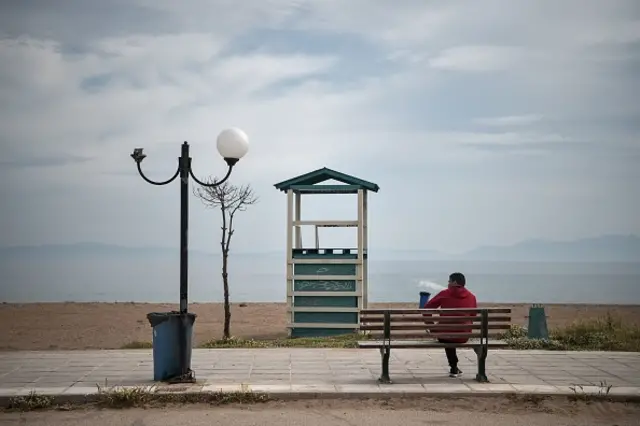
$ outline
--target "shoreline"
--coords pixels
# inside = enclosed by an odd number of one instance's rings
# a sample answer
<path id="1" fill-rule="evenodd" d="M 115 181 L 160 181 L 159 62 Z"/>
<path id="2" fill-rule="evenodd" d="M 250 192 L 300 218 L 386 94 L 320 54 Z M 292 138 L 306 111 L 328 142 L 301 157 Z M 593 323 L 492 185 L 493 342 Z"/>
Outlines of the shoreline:
<path id="1" fill-rule="evenodd" d="M 119 349 L 133 342 L 149 342 L 152 338 L 151 328 L 146 318 L 147 313 L 178 310 L 178 304 L 170 303 L 122 302 L 66 302 L 10 303 L 0 303 L 0 350 L 71 350 L 94 349 Z M 234 337 L 246 339 L 274 339 L 287 337 L 287 316 L 285 303 L 232 302 L 231 332 Z M 610 316 L 626 324 L 640 326 L 640 305 L 582 304 L 544 304 L 549 329 L 564 327 L 578 320 L 585 321 Z M 194 344 L 198 346 L 205 342 L 222 338 L 223 308 L 222 303 L 192 303 L 189 310 L 197 315 L 194 331 Z M 483 303 L 479 307 L 510 307 L 512 311 L 512 324 L 527 326 L 529 307 L 533 304 L 525 303 Z M 372 308 L 415 308 L 418 303 L 370 303 Z"/>

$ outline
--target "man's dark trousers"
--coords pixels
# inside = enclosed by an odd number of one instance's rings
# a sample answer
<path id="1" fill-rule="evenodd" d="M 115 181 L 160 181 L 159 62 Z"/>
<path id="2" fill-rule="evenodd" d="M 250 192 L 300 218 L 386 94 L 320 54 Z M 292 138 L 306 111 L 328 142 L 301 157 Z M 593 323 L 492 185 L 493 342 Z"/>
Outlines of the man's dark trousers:
<path id="1" fill-rule="evenodd" d="M 458 360 L 456 348 L 445 348 L 445 352 L 448 362 L 449 366 L 453 368 L 456 368 L 458 364 Z M 455 343 L 445 339 L 439 339 L 437 340 L 441 343 Z"/>

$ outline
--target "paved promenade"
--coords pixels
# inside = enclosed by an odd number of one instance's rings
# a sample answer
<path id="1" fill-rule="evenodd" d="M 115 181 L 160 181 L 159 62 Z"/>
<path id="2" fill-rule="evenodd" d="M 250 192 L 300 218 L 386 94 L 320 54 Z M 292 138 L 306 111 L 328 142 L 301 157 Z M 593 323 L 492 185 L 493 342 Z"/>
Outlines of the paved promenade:
<path id="1" fill-rule="evenodd" d="M 392 350 L 391 371 L 392 385 L 381 385 L 376 382 L 380 372 L 380 355 L 374 350 L 339 349 L 242 349 L 194 350 L 192 364 L 198 383 L 192 386 L 173 385 L 174 389 L 193 392 L 238 391 L 252 391 L 283 395 L 316 394 L 367 396 L 391 394 L 458 394 L 465 395 L 498 393 L 573 394 L 572 387 L 581 393 L 640 396 L 640 353 L 516 351 L 506 350 L 490 352 L 487 362 L 488 384 L 480 384 L 474 381 L 476 366 L 475 353 L 465 350 L 459 351 L 460 367 L 466 374 L 460 379 L 449 379 L 443 350 Z M 92 351 L 0 352 L 0 398 L 26 394 L 32 391 L 42 394 L 59 395 L 84 395 L 96 393 L 97 384 L 111 386 L 139 386 L 152 385 L 152 356 L 150 350 L 130 350 L 126 351 Z M 168 385 L 161 385 L 155 391 L 167 390 Z"/>

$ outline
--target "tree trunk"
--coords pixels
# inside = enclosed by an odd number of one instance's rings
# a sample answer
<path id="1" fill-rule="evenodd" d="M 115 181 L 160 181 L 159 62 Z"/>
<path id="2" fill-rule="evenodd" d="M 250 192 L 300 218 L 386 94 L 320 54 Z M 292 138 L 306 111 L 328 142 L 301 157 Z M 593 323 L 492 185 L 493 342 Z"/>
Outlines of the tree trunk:
<path id="1" fill-rule="evenodd" d="M 223 282 L 224 304 L 224 318 L 223 339 L 228 339 L 231 337 L 230 330 L 231 310 L 230 312 L 229 284 L 228 283 L 228 272 L 227 268 L 228 260 L 228 251 L 223 249 L 222 258 L 222 278 Z"/>

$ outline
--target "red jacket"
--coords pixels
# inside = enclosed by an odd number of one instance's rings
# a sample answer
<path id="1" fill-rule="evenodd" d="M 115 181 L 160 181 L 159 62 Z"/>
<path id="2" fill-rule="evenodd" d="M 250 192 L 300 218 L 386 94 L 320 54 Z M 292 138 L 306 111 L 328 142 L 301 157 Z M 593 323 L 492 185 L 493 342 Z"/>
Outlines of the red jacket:
<path id="1" fill-rule="evenodd" d="M 459 309 L 466 308 L 470 309 L 477 308 L 476 296 L 464 287 L 457 286 L 443 290 L 425 304 L 423 308 L 427 309 L 448 308 L 457 308 Z M 472 333 L 471 329 L 460 328 L 462 329 L 433 330 L 433 334 L 440 333 Z M 469 340 L 466 338 L 445 338 L 447 340 L 458 343 L 464 343 Z M 442 312 L 439 317 L 454 316 L 463 316 L 460 314 L 452 314 Z M 460 324 L 472 324 L 472 321 L 465 321 Z M 477 316 L 474 312 L 464 316 Z"/>

